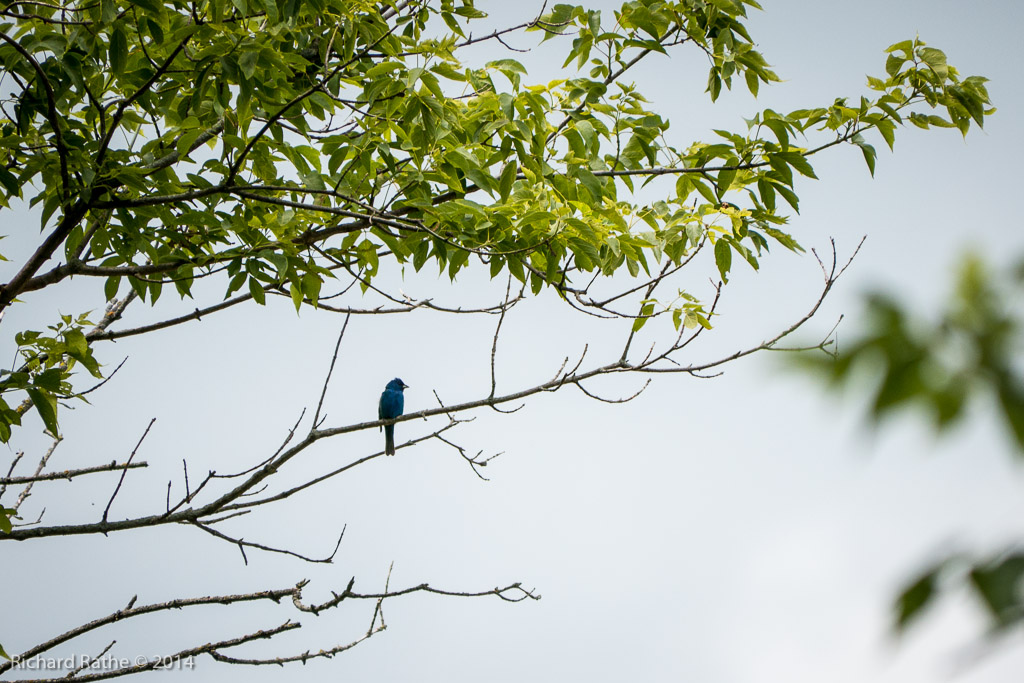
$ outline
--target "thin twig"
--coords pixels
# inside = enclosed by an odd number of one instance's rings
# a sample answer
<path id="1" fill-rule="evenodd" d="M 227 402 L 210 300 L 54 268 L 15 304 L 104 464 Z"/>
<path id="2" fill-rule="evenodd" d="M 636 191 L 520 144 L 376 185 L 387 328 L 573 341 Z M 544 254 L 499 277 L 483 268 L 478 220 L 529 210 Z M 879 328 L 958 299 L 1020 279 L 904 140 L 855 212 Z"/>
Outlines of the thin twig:
<path id="1" fill-rule="evenodd" d="M 128 467 L 126 466 L 123 470 L 117 485 L 102 515 L 101 524 L 106 524 L 109 511 L 116 496 L 120 490 L 127 473 Z M 134 456 L 149 432 L 156 419 L 157 418 L 153 417 L 129 457 L 126 464 L 130 464 Z"/>
<path id="2" fill-rule="evenodd" d="M 323 385 L 322 391 L 317 406 L 312 423 L 312 428 L 315 429 L 321 425 L 320 416 L 323 404 L 332 374 L 334 369 L 341 343 L 351 316 L 351 314 L 347 314 L 337 340 L 333 355 Z"/>

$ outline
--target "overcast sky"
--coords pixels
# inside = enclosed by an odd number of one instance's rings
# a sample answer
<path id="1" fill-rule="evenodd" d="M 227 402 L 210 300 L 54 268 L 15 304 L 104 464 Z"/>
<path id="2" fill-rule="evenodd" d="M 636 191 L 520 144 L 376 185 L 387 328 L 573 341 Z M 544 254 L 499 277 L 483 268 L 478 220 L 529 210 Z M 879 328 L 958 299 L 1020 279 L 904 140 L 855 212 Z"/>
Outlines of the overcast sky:
<path id="1" fill-rule="evenodd" d="M 1024 476 L 989 405 L 978 405 L 966 425 L 940 440 L 915 415 L 872 430 L 857 392 L 837 397 L 787 368 L 778 356 L 760 355 L 731 365 L 717 379 L 659 378 L 633 403 L 611 406 L 569 390 L 533 399 L 515 416 L 481 412 L 453 438 L 472 451 L 503 452 L 480 482 L 454 451 L 433 443 L 407 449 L 225 530 L 312 555 L 327 554 L 343 524 L 348 530 L 334 565 L 321 566 L 250 552 L 247 567 L 235 548 L 185 528 L 4 545 L 2 644 L 12 654 L 129 602 L 285 587 L 309 577 L 308 599 L 324 600 L 356 576 L 356 590 L 379 590 L 393 561 L 392 588 L 427 582 L 450 589 L 479 590 L 518 580 L 544 597 L 525 604 L 415 596 L 387 604 L 388 631 L 331 661 L 317 661 L 284 674 L 311 680 L 380 681 L 698 681 L 710 683 L 1019 682 L 1024 660 L 1019 634 L 989 652 L 978 648 L 985 621 L 964 595 L 945 601 L 900 642 L 890 637 L 891 602 L 897 588 L 929 560 L 954 547 L 983 551 L 1024 537 Z M 886 46 L 918 34 L 965 74 L 986 74 L 997 113 L 980 132 L 902 130 L 893 155 L 880 143 L 876 177 L 871 180 L 858 149 L 841 149 L 813 160 L 821 182 L 803 181 L 792 233 L 806 246 L 827 250 L 830 236 L 847 257 L 865 234 L 868 241 L 802 340 L 822 335 L 845 313 L 839 340 L 856 336 L 862 294 L 879 288 L 926 308 L 944 301 L 959 253 L 972 248 L 996 264 L 1024 254 L 1018 216 L 1024 85 L 1019 37 L 1024 6 L 1010 0 L 969 3 L 923 0 L 806 3 L 768 0 L 747 24 L 760 49 L 785 82 L 762 90 L 760 98 L 728 93 L 713 107 L 703 92 L 707 66 L 689 54 L 652 61 L 634 77 L 641 90 L 670 120 L 673 145 L 712 137 L 711 127 L 742 130 L 742 118 L 766 107 L 786 111 L 866 94 L 865 74 L 883 74 Z M 53 470 L 125 459 L 153 416 L 158 420 L 138 455 L 151 468 L 130 473 L 110 515 L 117 518 L 162 509 L 168 478 L 178 486 L 182 457 L 193 471 L 243 469 L 272 453 L 305 406 L 314 406 L 342 319 L 278 301 L 264 309 L 241 306 L 198 323 L 108 345 L 99 352 L 108 367 L 129 356 L 125 369 L 87 405 L 62 416 L 66 440 L 54 454 Z M 433 391 L 451 403 L 487 394 L 493 318 L 426 314 L 352 319 L 326 399 L 329 426 L 374 419 L 377 396 L 392 376 L 405 379 L 407 412 L 434 406 Z M 314 619 L 283 605 L 270 610 L 219 608 L 154 617 L 82 642 L 62 654 L 96 654 L 114 637 L 121 656 L 149 655 L 301 619 L 304 629 L 248 653 L 261 657 L 332 646 L 365 632 L 370 614 L 361 608 Z M 716 327 L 686 361 L 721 357 L 774 335 L 812 306 L 822 279 L 813 258 L 774 251 L 756 274 L 738 265 Z M 547 293 L 509 315 L 499 347 L 499 391 L 547 381 L 570 353 L 601 361 L 622 345 L 624 329 L 577 318 Z M 100 476 L 80 485 L 39 484 L 24 514 L 51 522 L 98 519 L 116 481 Z M 33 294 L 3 322 L 8 331 L 48 324 L 54 315 L 97 308 L 102 293 L 77 282 L 68 290 Z M 382 448 L 377 431 L 322 442 L 284 475 L 297 480 Z M 457 284 L 391 267 L 383 279 L 410 294 L 457 305 L 484 299 L 485 281 Z M 184 680 L 210 682 L 229 675 L 269 681 L 280 669 L 232 670 L 202 657 Z M 532 18 L 540 4 L 480 1 L 498 26 Z M 538 83 L 556 77 L 548 51 L 520 57 Z M 47 446 L 32 421 L 9 448 L 37 455 Z M 155 311 L 139 306 L 125 324 L 161 319 L 178 309 L 167 292 Z M 604 395 L 628 395 L 641 382 L 631 379 L 594 385 Z M 397 443 L 441 426 L 408 422 L 397 426 Z M 22 236 L 35 237 L 38 218 L 17 216 Z M 707 271 L 686 284 L 707 294 Z M 520 48 L 537 42 L 533 34 L 511 41 Z M 480 61 L 507 55 L 488 49 Z"/>

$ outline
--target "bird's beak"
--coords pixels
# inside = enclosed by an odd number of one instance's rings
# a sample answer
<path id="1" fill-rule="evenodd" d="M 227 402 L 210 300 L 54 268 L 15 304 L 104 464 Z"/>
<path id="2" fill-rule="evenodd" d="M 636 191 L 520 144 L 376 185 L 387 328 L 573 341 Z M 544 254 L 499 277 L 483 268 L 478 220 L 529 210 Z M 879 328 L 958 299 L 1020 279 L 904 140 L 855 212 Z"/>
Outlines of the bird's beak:
<path id="1" fill-rule="evenodd" d="M 409 388 L 409 385 L 405 384 L 404 383 L 403 381 L 403 389 L 408 388 Z"/>

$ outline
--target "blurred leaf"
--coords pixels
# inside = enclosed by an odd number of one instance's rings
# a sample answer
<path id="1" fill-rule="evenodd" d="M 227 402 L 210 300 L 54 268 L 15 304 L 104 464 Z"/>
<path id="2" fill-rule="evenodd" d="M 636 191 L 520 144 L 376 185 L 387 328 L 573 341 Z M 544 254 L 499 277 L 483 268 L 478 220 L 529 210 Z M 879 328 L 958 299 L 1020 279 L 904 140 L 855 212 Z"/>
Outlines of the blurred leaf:
<path id="1" fill-rule="evenodd" d="M 896 613 L 896 628 L 903 631 L 912 620 L 916 619 L 936 594 L 936 581 L 939 569 L 932 569 L 922 575 L 906 588 L 902 592 L 896 601 L 895 609 Z"/>
<path id="2" fill-rule="evenodd" d="M 998 381 L 998 396 L 1003 415 L 1016 441 L 1019 451 L 1024 455 L 1024 389 L 1019 381 L 1005 373 Z"/>
<path id="3" fill-rule="evenodd" d="M 857 376 L 874 372 L 878 378 L 872 402 L 872 419 L 878 421 L 907 406 L 918 405 L 931 413 L 937 429 L 945 429 L 963 417 L 971 400 L 986 392 L 998 398 L 997 404 L 1013 438 L 1017 453 L 1024 456 L 1024 380 L 1015 354 L 1024 344 L 1022 312 L 1012 304 L 1022 285 L 1009 273 L 994 277 L 977 257 L 967 255 L 961 263 L 950 301 L 936 321 L 918 320 L 901 303 L 878 293 L 867 298 L 867 326 L 859 337 L 846 341 L 837 358 L 805 355 L 797 361 L 830 377 L 834 383 L 845 383 Z"/>
<path id="4" fill-rule="evenodd" d="M 974 567 L 970 574 L 971 583 L 987 608 L 999 629 L 1003 629 L 1024 619 L 1024 564 L 1024 554 L 1012 554 L 997 561 Z"/>

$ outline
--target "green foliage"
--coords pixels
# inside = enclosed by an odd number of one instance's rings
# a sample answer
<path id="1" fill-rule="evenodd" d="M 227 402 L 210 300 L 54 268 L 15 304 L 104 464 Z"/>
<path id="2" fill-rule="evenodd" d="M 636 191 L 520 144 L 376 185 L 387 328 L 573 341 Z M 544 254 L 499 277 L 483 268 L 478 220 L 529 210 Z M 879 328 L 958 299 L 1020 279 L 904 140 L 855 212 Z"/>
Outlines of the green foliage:
<path id="1" fill-rule="evenodd" d="M 895 623 L 897 628 L 902 630 L 920 615 L 936 593 L 936 581 L 939 569 L 932 569 L 919 576 L 915 581 L 905 588 L 896 600 L 895 609 Z"/>
<path id="2" fill-rule="evenodd" d="M 355 0 L 104 0 L 98 3 L 73 1 L 0 12 L 0 64 L 18 85 L 0 119 L 0 208 L 20 199 L 37 208 L 46 237 L 34 258 L 0 292 L 0 311 L 22 295 L 72 277 L 101 279 L 107 301 L 129 291 L 154 305 L 166 288 L 188 298 L 195 278 L 223 277 L 225 297 L 242 291 L 262 306 L 269 291 L 290 296 L 296 307 L 318 304 L 323 288 L 340 272 L 356 275 L 366 290 L 384 270 L 432 265 L 452 280 L 479 261 L 494 278 L 506 272 L 536 293 L 550 287 L 563 296 L 573 277 L 650 276 L 653 264 L 680 265 L 708 243 L 723 281 L 738 257 L 755 268 L 772 243 L 799 252 L 782 209 L 798 210 L 797 177 L 816 178 L 809 157 L 839 143 L 858 145 L 873 173 L 872 130 L 892 148 L 896 128 L 904 122 L 967 129 L 990 112 L 982 77 L 961 78 L 941 52 L 915 40 L 890 47 L 885 76 L 867 81 L 876 96 L 784 113 L 766 110 L 753 115 L 745 132 L 715 131 L 716 139 L 680 145 L 669 136 L 670 125 L 623 76 L 647 56 L 709 60 L 707 91 L 712 101 L 738 81 L 755 95 L 762 84 L 778 81 L 743 24 L 753 0 L 639 0 L 625 3 L 610 21 L 582 6 L 558 5 L 527 29 L 564 46 L 565 67 L 559 78 L 531 84 L 523 65 L 508 57 L 473 66 L 460 57 L 474 20 L 484 15 L 471 0 L 443 0 L 439 3 Z M 22 332 L 17 340 L 24 367 L 2 379 L 0 395 L 19 397 L 17 409 L 0 399 L 0 440 L 6 441 L 29 405 L 56 434 L 58 400 L 75 395 L 71 377 L 77 363 L 96 377 L 101 373 L 83 331 L 67 322 L 48 333 Z M 675 303 L 648 303 L 635 326 L 666 312 L 677 326 L 710 326 L 702 304 L 680 297 Z M 668 174 L 678 178 L 668 196 L 645 205 L 631 198 L 637 182 Z M 48 259 L 67 264 L 40 273 Z"/>
<path id="3" fill-rule="evenodd" d="M 1007 273 L 992 275 L 977 256 L 967 256 L 961 265 L 952 298 L 937 322 L 916 321 L 901 303 L 879 294 L 868 298 L 869 322 L 866 332 L 833 359 L 807 358 L 802 359 L 834 384 L 844 384 L 865 371 L 881 375 L 874 389 L 871 416 L 876 421 L 906 406 L 918 405 L 932 414 L 936 428 L 942 431 L 964 416 L 969 401 L 986 393 L 993 399 L 1014 442 L 1016 455 L 1024 457 L 1024 377 L 1017 359 L 1024 344 L 1024 323 L 1018 303 L 1024 284 L 1024 262 Z M 988 613 L 995 633 L 1024 621 L 1024 552 L 1009 550 L 987 559 L 958 554 L 949 556 L 911 580 L 896 599 L 894 621 L 900 631 L 916 621 L 947 587 L 965 585 Z"/>
<path id="4" fill-rule="evenodd" d="M 64 314 L 58 323 L 49 327 L 47 333 L 29 330 L 18 333 L 15 337 L 21 366 L 17 371 L 5 373 L 0 381 L 0 392 L 6 394 L 23 390 L 41 418 L 47 430 L 55 436 L 59 435 L 57 412 L 58 400 L 70 398 L 76 394 L 71 384 L 75 368 L 80 365 L 96 378 L 102 377 L 100 367 L 82 329 L 90 324 L 86 313 L 76 319 Z M 26 408 L 12 408 L 0 397 L 0 440 L 7 442 L 11 434 L 11 425 L 19 425 L 21 412 Z"/>
<path id="5" fill-rule="evenodd" d="M 988 393 L 993 397 L 1016 444 L 1018 453 L 1024 456 L 1024 377 L 1016 360 L 1024 343 L 1024 320 L 1013 304 L 1024 286 L 1024 267 L 1006 277 L 992 277 L 978 258 L 967 257 L 961 267 L 954 294 L 950 303 L 937 321 L 931 323 L 914 320 L 901 304 L 884 295 L 876 294 L 868 298 L 868 325 L 864 335 L 846 346 L 834 360 L 820 357 L 802 359 L 825 373 L 834 385 L 847 382 L 864 370 L 880 373 L 871 404 L 871 415 L 877 420 L 905 406 L 918 405 L 930 412 L 939 430 L 949 427 L 965 414 L 967 405 L 972 396 Z"/>
<path id="6" fill-rule="evenodd" d="M 944 586 L 966 585 L 970 592 L 987 614 L 994 632 L 1000 632 L 1024 622 L 1024 552 L 1009 551 L 990 558 L 981 559 L 958 555 L 946 559 L 924 572 L 905 589 L 897 600 L 895 624 L 901 631 L 917 620 L 943 591 Z"/>

